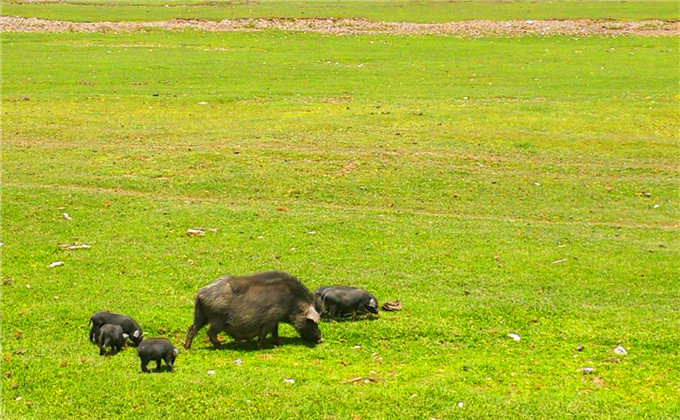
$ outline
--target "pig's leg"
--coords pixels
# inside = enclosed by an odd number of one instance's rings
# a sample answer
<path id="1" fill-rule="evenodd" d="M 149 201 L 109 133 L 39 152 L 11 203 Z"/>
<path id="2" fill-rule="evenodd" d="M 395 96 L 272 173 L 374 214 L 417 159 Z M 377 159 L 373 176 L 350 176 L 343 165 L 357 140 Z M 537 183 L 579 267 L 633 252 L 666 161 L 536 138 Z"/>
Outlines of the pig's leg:
<path id="1" fill-rule="evenodd" d="M 171 351 L 170 353 L 165 356 L 164 359 L 165 362 L 171 372 L 175 371 L 174 370 L 173 361 L 173 356 Z"/>
<path id="2" fill-rule="evenodd" d="M 184 345 L 185 349 L 189 349 L 191 346 L 193 339 L 196 334 L 205 324 L 206 323 L 200 324 L 193 323 L 188 329 L 187 334 Z"/>
<path id="3" fill-rule="evenodd" d="M 275 346 L 279 346 L 281 345 L 281 341 L 278 334 L 278 323 L 276 323 L 276 324 L 273 328 L 272 332 L 272 336 L 273 342 Z"/>
<path id="4" fill-rule="evenodd" d="M 89 334 L 89 338 L 92 343 L 94 343 L 97 341 L 96 338 L 96 334 L 95 325 L 93 325 L 91 329 Z"/>
<path id="5" fill-rule="evenodd" d="M 148 373 L 149 371 L 147 367 L 149 360 L 144 358 L 142 358 L 141 361 L 141 368 L 144 373 Z"/>
<path id="6" fill-rule="evenodd" d="M 220 328 L 212 324 L 211 325 L 207 332 L 207 334 L 211 342 L 216 349 L 220 349 L 221 345 L 216 335 L 220 332 Z"/>
<path id="7" fill-rule="evenodd" d="M 106 354 L 106 348 L 108 347 L 109 341 L 110 340 L 106 339 L 104 341 L 100 343 L 100 356 L 102 356 Z"/>
<path id="8" fill-rule="evenodd" d="M 264 344 L 266 336 L 268 332 L 268 329 L 263 326 L 262 326 L 258 334 L 258 349 L 264 349 Z"/>
<path id="9" fill-rule="evenodd" d="M 157 365 L 155 370 L 156 372 L 160 372 L 161 370 L 161 361 L 162 359 L 160 358 L 155 360 Z"/>
<path id="10" fill-rule="evenodd" d="M 191 347 L 192 341 L 197 332 L 207 323 L 207 319 L 202 310 L 198 300 L 195 305 L 194 320 L 193 324 L 188 328 L 187 334 L 184 345 L 185 349 L 189 349 Z"/>

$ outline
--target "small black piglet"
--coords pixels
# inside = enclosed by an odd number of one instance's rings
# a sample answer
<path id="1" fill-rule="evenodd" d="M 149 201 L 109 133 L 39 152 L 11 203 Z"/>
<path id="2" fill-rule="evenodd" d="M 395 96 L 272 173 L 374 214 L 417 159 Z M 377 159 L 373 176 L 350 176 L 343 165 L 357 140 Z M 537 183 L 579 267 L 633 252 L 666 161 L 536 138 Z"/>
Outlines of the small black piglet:
<path id="1" fill-rule="evenodd" d="M 378 303 L 376 298 L 364 289 L 342 286 L 325 286 L 317 289 L 315 293 L 323 302 L 326 313 L 331 317 L 336 317 L 348 314 L 357 315 L 355 314 L 365 312 L 374 314 L 378 314 Z"/>
<path id="2" fill-rule="evenodd" d="M 100 350 L 100 355 L 105 355 L 107 351 L 107 348 L 111 348 L 112 352 L 117 352 L 121 350 L 125 343 L 125 340 L 128 335 L 123 333 L 123 329 L 118 325 L 112 324 L 104 324 L 99 330 L 99 335 L 97 343 Z"/>
<path id="3" fill-rule="evenodd" d="M 170 371 L 174 371 L 174 364 L 176 356 L 180 351 L 174 347 L 169 340 L 162 338 L 150 338 L 142 341 L 137 348 L 138 355 L 141 361 L 141 370 L 146 373 L 150 371 L 146 368 L 150 361 L 156 361 L 157 366 L 156 371 L 160 371 L 161 367 L 161 360 L 164 360 Z"/>
<path id="4" fill-rule="evenodd" d="M 119 325 L 123 331 L 136 346 L 140 341 L 141 343 L 143 333 L 141 328 L 135 320 L 128 316 L 107 311 L 100 311 L 92 315 L 89 322 L 92 324 L 89 337 L 94 344 L 99 336 L 99 332 L 102 326 L 106 324 L 112 324 Z"/>

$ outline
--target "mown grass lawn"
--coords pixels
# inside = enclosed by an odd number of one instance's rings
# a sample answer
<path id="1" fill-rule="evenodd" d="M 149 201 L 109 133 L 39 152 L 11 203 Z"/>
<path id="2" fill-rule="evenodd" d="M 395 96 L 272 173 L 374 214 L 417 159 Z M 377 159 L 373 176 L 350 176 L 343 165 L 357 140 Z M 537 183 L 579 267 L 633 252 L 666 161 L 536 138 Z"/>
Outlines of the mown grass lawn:
<path id="1" fill-rule="evenodd" d="M 330 36 L 273 32 L 228 34 L 156 31 L 126 34 L 2 34 L 2 418 L 182 418 L 197 417 L 323 418 L 618 417 L 672 418 L 678 414 L 679 310 L 677 38 L 537 37 L 472 39 L 430 36 Z M 405 311 L 382 314 L 377 321 L 322 323 L 324 343 L 312 349 L 301 344 L 292 328 L 283 328 L 285 346 L 257 351 L 253 342 L 211 351 L 202 330 L 193 348 L 178 355 L 176 373 L 141 375 L 134 349 L 103 358 L 87 340 L 89 315 L 104 308 L 133 315 L 151 336 L 168 336 L 178 346 L 191 322 L 194 292 L 220 275 L 251 273 L 271 269 L 289 270 L 310 287 L 339 283 L 366 287 L 383 300 L 401 299 Z M 186 228 L 216 228 L 204 237 L 187 237 Z M 87 243 L 92 249 L 65 252 L 60 244 Z M 354 377 L 374 377 L 376 383 L 346 383 Z M 629 351 L 624 357 L 611 352 L 619 343 Z"/>
<path id="2" fill-rule="evenodd" d="M 500 20 L 543 19 L 567 19 L 584 18 L 626 20 L 657 19 L 680 19 L 680 9 L 676 0 L 626 0 L 622 1 L 594 0 L 511 1 L 501 0 L 468 1 L 424 0 L 271 0 L 257 1 L 149 0 L 68 0 L 57 2 L 28 2 L 16 0 L 2 0 L 2 15 L 11 15 L 73 21 L 152 21 L 176 18 L 196 18 L 214 20 L 233 18 L 301 18 L 312 17 L 365 18 L 378 21 L 442 22 L 477 19 Z"/>

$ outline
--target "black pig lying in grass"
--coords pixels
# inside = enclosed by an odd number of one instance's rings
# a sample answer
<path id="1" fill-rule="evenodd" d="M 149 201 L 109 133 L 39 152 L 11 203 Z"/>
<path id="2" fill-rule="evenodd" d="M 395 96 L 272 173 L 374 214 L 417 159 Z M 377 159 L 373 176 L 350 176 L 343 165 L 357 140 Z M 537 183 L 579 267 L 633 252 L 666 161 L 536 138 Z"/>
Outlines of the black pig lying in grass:
<path id="1" fill-rule="evenodd" d="M 137 322 L 129 316 L 113 313 L 106 311 L 101 311 L 94 314 L 90 319 L 92 326 L 89 337 L 92 342 L 97 342 L 100 330 L 105 324 L 112 324 L 120 326 L 124 334 L 127 334 L 132 342 L 137 345 L 141 342 L 143 333 L 141 328 Z"/>
<path id="2" fill-rule="evenodd" d="M 196 333 L 206 324 L 210 324 L 207 334 L 211 342 L 217 349 L 221 346 L 217 338 L 219 332 L 224 331 L 237 340 L 249 340 L 257 336 L 259 349 L 263 348 L 265 337 L 271 332 L 274 344 L 279 345 L 278 326 L 281 322 L 291 324 L 300 334 L 303 340 L 314 343 L 321 342 L 321 335 L 318 325 L 323 308 L 321 304 L 299 280 L 285 272 L 267 272 L 250 276 L 238 277 L 225 276 L 204 287 L 198 291 L 195 300 L 194 323 L 189 327 L 184 347 L 189 349 Z"/>
<path id="3" fill-rule="evenodd" d="M 151 338 L 142 341 L 137 348 L 138 355 L 141 361 L 141 370 L 146 373 L 150 371 L 146 368 L 150 361 L 156 361 L 157 366 L 156 371 L 160 371 L 161 367 L 161 360 L 164 360 L 170 371 L 174 371 L 174 364 L 176 356 L 180 351 L 174 347 L 169 340 L 162 338 Z"/>
<path id="4" fill-rule="evenodd" d="M 97 343 L 100 349 L 100 355 L 106 355 L 107 348 L 111 348 L 112 352 L 117 352 L 121 350 L 125 343 L 128 334 L 123 333 L 123 329 L 119 325 L 111 324 L 105 324 L 100 329 Z"/>
<path id="5" fill-rule="evenodd" d="M 355 317 L 357 313 L 365 313 L 378 314 L 378 303 L 375 297 L 365 290 L 358 288 L 342 286 L 326 286 L 318 288 L 315 292 L 315 295 L 322 300 L 326 313 L 333 318 L 349 314 Z"/>

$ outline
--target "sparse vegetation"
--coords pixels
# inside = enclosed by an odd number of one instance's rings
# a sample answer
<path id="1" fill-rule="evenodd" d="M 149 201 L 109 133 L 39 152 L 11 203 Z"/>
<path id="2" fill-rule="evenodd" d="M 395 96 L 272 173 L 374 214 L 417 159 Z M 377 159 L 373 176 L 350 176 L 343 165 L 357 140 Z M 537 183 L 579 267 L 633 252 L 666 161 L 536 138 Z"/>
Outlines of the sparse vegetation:
<path id="1" fill-rule="evenodd" d="M 442 22 L 478 19 L 502 20 L 543 19 L 569 19 L 582 18 L 628 20 L 659 19 L 680 19 L 680 10 L 676 1 L 668 0 L 617 1 L 597 0 L 511 1 L 501 0 L 465 1 L 426 0 L 420 1 L 364 0 L 267 0 L 263 1 L 145 0 L 106 1 L 98 0 L 30 1 L 2 0 L 3 14 L 61 20 L 84 21 L 143 21 L 166 20 L 173 18 L 193 18 L 215 20 L 231 18 L 259 18 L 280 17 L 285 18 L 336 17 L 365 18 L 376 21 Z"/>

